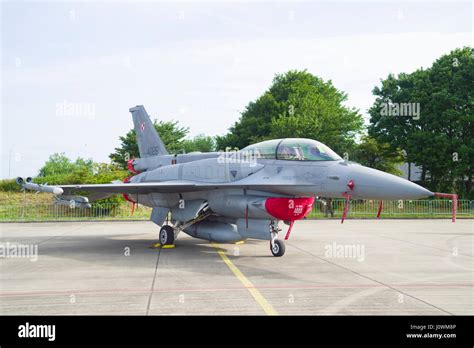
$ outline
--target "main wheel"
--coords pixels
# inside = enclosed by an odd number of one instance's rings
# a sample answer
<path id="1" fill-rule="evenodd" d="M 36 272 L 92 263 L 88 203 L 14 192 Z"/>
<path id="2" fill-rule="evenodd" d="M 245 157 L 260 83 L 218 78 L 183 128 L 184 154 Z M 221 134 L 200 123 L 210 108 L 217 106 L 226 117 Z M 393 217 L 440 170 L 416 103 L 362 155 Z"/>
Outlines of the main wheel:
<path id="1" fill-rule="evenodd" d="M 159 238 L 161 245 L 170 245 L 174 244 L 174 232 L 173 227 L 168 225 L 165 225 L 161 227 L 159 234 Z"/>
<path id="2" fill-rule="evenodd" d="M 285 251 L 285 246 L 284 242 L 278 239 L 276 240 L 275 240 L 273 244 L 270 242 L 270 249 L 274 257 L 280 257 L 284 255 Z"/>

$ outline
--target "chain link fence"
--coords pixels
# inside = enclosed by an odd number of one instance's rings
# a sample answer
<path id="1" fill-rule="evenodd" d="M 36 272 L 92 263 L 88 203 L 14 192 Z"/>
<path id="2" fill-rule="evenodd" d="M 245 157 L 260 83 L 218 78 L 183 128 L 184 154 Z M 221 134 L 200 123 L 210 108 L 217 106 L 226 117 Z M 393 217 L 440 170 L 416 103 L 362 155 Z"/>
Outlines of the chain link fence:
<path id="1" fill-rule="evenodd" d="M 0 205 L 0 222 L 7 222 L 64 221 L 83 221 L 120 220 L 148 220 L 151 213 L 151 208 L 139 205 L 132 210 L 132 203 L 102 203 L 92 204 L 92 208 L 72 208 L 68 206 L 43 203 L 41 204 L 22 204 Z M 425 218 L 450 217 L 452 213 L 452 202 L 448 200 L 402 200 L 398 201 L 383 201 L 382 218 L 413 217 Z M 378 210 L 378 201 L 366 200 L 352 200 L 350 206 L 348 217 L 375 217 Z M 457 217 L 473 217 L 474 202 L 467 200 L 458 200 Z M 324 201 L 316 201 L 313 210 L 307 218 L 326 218 L 326 205 Z M 332 204 L 333 216 L 328 210 L 327 217 L 341 217 L 344 207 L 345 199 L 333 199 Z"/>

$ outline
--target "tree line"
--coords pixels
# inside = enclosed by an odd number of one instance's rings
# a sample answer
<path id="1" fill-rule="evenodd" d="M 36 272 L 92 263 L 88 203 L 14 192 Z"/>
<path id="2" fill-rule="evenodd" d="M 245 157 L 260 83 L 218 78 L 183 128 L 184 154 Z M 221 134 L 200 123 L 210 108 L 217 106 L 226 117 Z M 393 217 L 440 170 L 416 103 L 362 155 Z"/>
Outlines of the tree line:
<path id="1" fill-rule="evenodd" d="M 374 103 L 368 111 L 370 117 L 366 125 L 360 111 L 346 105 L 347 94 L 336 88 L 330 80 L 326 81 L 306 71 L 292 71 L 276 75 L 271 86 L 260 96 L 246 106 L 239 119 L 230 128 L 227 134 L 215 137 L 201 135 L 191 140 L 185 140 L 188 129 L 179 126 L 177 122 L 155 122 L 155 126 L 169 149 L 174 152 L 223 150 L 230 147 L 241 149 L 253 143 L 273 138 L 300 137 L 315 139 L 326 144 L 346 159 L 374 168 L 395 174 L 400 174 L 399 166 L 405 162 L 409 164 L 409 179 L 414 179 L 410 169 L 412 163 L 421 169 L 420 183 L 433 191 L 457 192 L 464 197 L 472 197 L 472 186 L 474 155 L 473 99 L 474 81 L 474 50 L 470 47 L 463 47 L 452 51 L 436 60 L 431 67 L 408 73 L 390 74 L 373 89 Z M 127 156 L 138 156 L 134 132 L 130 131 L 125 137 L 121 137 L 122 144 L 109 157 L 124 168 Z"/>
<path id="2" fill-rule="evenodd" d="M 188 139 L 189 128 L 180 125 L 178 121 L 154 121 L 154 125 L 170 153 L 205 152 L 237 148 L 241 149 L 253 143 L 274 138 L 310 138 L 325 143 L 345 159 L 387 172 L 400 175 L 399 166 L 404 162 L 418 166 L 421 170 L 420 183 L 433 191 L 456 192 L 465 198 L 473 198 L 472 183 L 474 156 L 473 98 L 474 82 L 474 51 L 469 46 L 452 51 L 436 60 L 431 67 L 408 73 L 390 74 L 373 89 L 374 103 L 368 111 L 370 117 L 366 123 L 360 111 L 346 105 L 348 97 L 346 93 L 336 88 L 330 80 L 326 81 L 306 71 L 293 70 L 275 76 L 269 89 L 255 100 L 248 103 L 241 115 L 225 135 L 213 137 L 202 134 Z M 72 161 L 62 154 L 53 154 L 39 172 L 37 182 L 61 183 L 106 182 L 127 177 L 127 160 L 139 156 L 134 129 L 119 138 L 121 143 L 109 156 L 112 164 L 98 164 L 89 160 L 79 159 Z"/>

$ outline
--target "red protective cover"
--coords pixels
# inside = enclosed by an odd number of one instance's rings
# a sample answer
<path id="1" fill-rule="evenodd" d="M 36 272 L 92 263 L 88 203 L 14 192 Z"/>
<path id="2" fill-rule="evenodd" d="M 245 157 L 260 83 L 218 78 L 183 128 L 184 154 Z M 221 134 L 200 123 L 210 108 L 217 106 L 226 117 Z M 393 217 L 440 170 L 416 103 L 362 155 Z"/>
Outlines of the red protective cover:
<path id="1" fill-rule="evenodd" d="M 314 202 L 314 197 L 292 198 L 273 197 L 271 198 L 267 198 L 265 202 L 265 207 L 267 212 L 274 217 L 280 220 L 289 221 L 293 221 L 301 219 L 305 217 L 312 209 Z"/>
<path id="2" fill-rule="evenodd" d="M 130 172 L 134 174 L 137 174 L 138 173 L 135 169 L 133 165 L 134 159 L 131 159 L 127 161 L 127 166 Z"/>
<path id="3" fill-rule="evenodd" d="M 127 194 L 123 193 L 122 195 L 124 198 L 126 200 L 132 203 L 137 203 L 131 199 Z M 130 176 L 126 178 L 122 181 L 125 183 L 128 183 L 131 177 L 132 177 L 134 176 Z"/>

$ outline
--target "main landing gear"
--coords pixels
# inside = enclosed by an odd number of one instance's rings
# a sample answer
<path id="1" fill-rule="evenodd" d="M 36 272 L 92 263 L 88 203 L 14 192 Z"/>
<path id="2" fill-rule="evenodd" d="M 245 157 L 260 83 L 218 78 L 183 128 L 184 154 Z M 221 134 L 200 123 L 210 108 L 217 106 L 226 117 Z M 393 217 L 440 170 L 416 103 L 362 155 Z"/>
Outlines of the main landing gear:
<path id="1" fill-rule="evenodd" d="M 166 224 L 162 225 L 159 232 L 159 244 L 164 248 L 170 248 L 174 247 L 174 243 L 180 232 L 193 224 L 203 220 L 212 215 L 207 205 L 201 210 L 201 211 L 197 217 L 191 220 L 184 223 L 178 221 L 170 220 L 172 221 L 166 220 Z"/>
<path id="2" fill-rule="evenodd" d="M 277 224 L 275 221 L 271 221 L 270 224 L 270 233 L 271 237 L 270 242 L 270 249 L 274 257 L 280 257 L 284 255 L 285 251 L 285 245 L 283 241 L 278 239 L 278 232 L 282 231 L 279 229 Z"/>
<path id="3" fill-rule="evenodd" d="M 175 236 L 173 227 L 169 225 L 163 225 L 160 230 L 159 235 L 160 244 L 163 246 L 166 245 L 173 245 L 174 243 Z"/>

